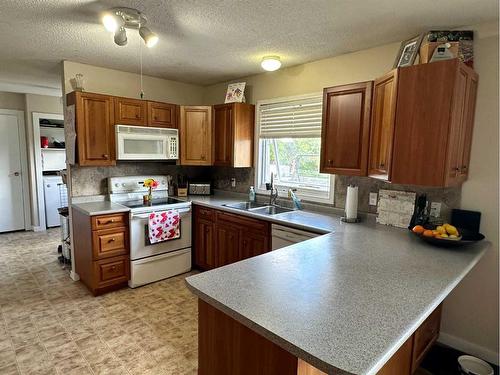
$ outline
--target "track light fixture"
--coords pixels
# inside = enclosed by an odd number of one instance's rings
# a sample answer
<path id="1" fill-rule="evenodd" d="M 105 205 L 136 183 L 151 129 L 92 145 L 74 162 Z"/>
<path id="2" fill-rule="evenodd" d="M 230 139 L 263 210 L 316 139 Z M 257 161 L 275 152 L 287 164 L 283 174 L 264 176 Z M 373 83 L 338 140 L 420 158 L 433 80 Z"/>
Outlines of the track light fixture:
<path id="1" fill-rule="evenodd" d="M 110 9 L 103 14 L 101 19 L 103 24 L 107 31 L 114 33 L 114 40 L 117 45 L 122 46 L 127 45 L 127 39 L 126 28 L 133 29 L 138 29 L 140 35 L 149 49 L 150 48 L 156 45 L 159 39 L 157 35 L 148 28 L 144 26 L 147 22 L 147 17 L 136 9 L 121 7 Z"/>

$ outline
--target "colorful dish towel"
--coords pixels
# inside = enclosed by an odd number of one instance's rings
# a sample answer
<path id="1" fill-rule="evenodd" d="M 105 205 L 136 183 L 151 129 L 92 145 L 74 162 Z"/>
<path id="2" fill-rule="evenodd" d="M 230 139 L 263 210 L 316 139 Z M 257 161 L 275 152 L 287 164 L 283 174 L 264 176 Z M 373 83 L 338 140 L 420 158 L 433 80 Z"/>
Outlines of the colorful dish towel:
<path id="1" fill-rule="evenodd" d="M 154 212 L 149 215 L 148 228 L 149 240 L 151 244 L 179 238 L 181 236 L 180 229 L 180 216 L 177 210 L 167 210 L 169 211 L 158 212 Z"/>

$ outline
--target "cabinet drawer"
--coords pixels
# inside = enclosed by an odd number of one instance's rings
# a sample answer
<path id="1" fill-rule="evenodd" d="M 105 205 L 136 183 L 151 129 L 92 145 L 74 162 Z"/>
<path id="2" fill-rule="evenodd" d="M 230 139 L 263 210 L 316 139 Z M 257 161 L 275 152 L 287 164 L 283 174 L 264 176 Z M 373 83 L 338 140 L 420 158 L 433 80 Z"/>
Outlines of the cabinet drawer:
<path id="1" fill-rule="evenodd" d="M 435 342 L 439 335 L 441 317 L 441 313 L 442 305 L 440 305 L 431 314 L 422 324 L 416 331 L 414 335 L 413 349 L 412 362 L 412 372 L 418 367 L 424 356 L 432 345 Z"/>
<path id="2" fill-rule="evenodd" d="M 250 218 L 235 214 L 225 212 L 217 211 L 216 214 L 217 223 L 222 222 L 226 222 L 233 225 L 244 226 L 247 230 L 252 231 L 258 232 L 264 234 L 269 231 L 269 224 L 268 222 Z"/>
<path id="3" fill-rule="evenodd" d="M 128 229 L 124 227 L 120 228 L 116 228 L 104 230 L 93 231 L 93 258 L 96 259 L 108 258 L 113 256 L 122 255 L 127 255 L 128 251 Z"/>
<path id="4" fill-rule="evenodd" d="M 94 270 L 95 280 L 97 284 L 97 287 L 103 287 L 112 285 L 128 281 L 129 277 L 129 260 L 128 256 L 119 256 L 116 257 L 100 260 L 94 262 Z"/>
<path id="5" fill-rule="evenodd" d="M 195 206 L 195 217 L 203 219 L 213 221 L 215 212 L 213 209 L 201 207 L 199 206 Z"/>
<path id="6" fill-rule="evenodd" d="M 117 213 L 119 214 L 102 215 L 96 216 L 92 216 L 92 229 L 95 230 L 105 229 L 118 227 L 122 227 L 127 225 L 127 221 L 128 213 Z"/>

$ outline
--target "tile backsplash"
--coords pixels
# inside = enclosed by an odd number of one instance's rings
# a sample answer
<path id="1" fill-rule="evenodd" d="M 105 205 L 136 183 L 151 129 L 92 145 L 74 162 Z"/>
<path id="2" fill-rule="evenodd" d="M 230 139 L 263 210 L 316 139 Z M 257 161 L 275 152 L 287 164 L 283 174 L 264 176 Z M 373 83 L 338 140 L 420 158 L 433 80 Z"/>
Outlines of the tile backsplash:
<path id="1" fill-rule="evenodd" d="M 159 162 L 118 162 L 116 166 L 110 167 L 83 167 L 75 166 L 71 167 L 72 189 L 72 195 L 76 197 L 108 194 L 106 178 L 116 176 L 147 175 L 151 174 L 172 175 L 174 180 L 181 174 L 191 180 L 206 181 L 212 181 L 214 189 L 243 193 L 247 193 L 250 186 L 254 185 L 255 168 L 205 167 L 186 167 Z M 345 205 L 347 186 L 353 184 L 359 186 L 359 196 L 358 211 L 363 212 L 376 213 L 376 206 L 368 205 L 370 192 L 378 192 L 383 189 L 414 192 L 418 194 L 426 193 L 429 201 L 441 202 L 441 216 L 447 217 L 452 208 L 460 207 L 461 199 L 461 187 L 441 188 L 434 188 L 404 185 L 397 185 L 365 177 L 335 176 L 335 190 L 333 207 L 343 209 Z M 234 177 L 236 181 L 236 187 L 231 187 L 231 181 Z"/>
<path id="2" fill-rule="evenodd" d="M 174 183 L 177 180 L 177 176 L 181 174 L 185 176 L 189 179 L 196 179 L 203 180 L 210 177 L 210 167 L 182 167 L 177 165 L 158 162 L 117 162 L 117 166 L 105 167 L 89 167 L 71 166 L 72 197 L 100 195 L 104 195 L 108 194 L 107 181 L 107 177 L 143 175 L 172 175 Z"/>

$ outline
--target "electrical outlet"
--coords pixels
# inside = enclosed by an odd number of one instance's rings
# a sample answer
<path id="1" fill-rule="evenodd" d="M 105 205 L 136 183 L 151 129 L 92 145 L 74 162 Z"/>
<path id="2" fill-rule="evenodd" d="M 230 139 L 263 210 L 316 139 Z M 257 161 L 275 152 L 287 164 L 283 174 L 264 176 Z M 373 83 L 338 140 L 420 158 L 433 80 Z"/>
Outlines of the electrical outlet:
<path id="1" fill-rule="evenodd" d="M 231 187 L 234 188 L 236 187 L 236 178 L 232 177 L 234 178 L 231 178 Z"/>
<path id="2" fill-rule="evenodd" d="M 431 202 L 430 209 L 430 216 L 433 217 L 440 217 L 441 205 L 441 203 L 439 202 Z"/>
<path id="3" fill-rule="evenodd" d="M 377 205 L 378 195 L 377 193 L 371 192 L 369 194 L 369 205 L 374 206 L 376 206 Z"/>

